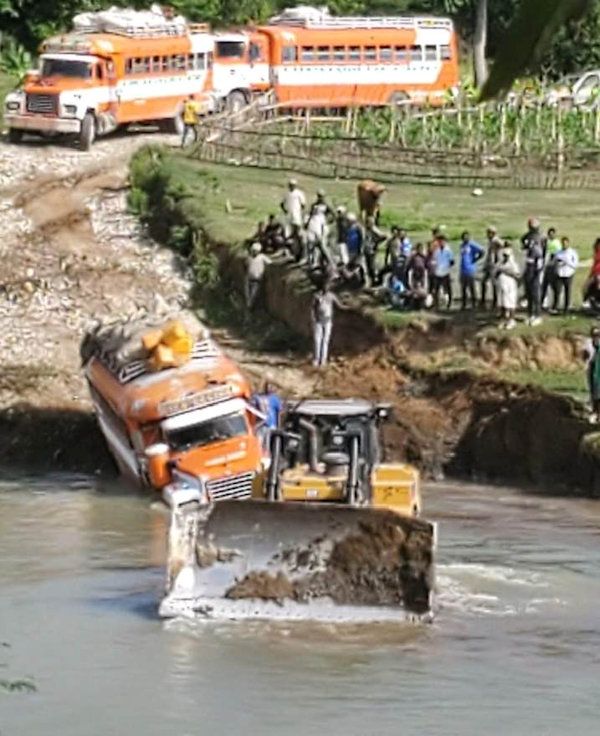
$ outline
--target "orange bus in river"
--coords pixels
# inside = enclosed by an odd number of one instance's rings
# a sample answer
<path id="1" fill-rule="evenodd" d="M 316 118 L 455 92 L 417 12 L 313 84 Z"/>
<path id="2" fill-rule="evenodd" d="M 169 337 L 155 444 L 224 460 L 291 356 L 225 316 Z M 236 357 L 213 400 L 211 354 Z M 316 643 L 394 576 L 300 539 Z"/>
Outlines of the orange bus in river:
<path id="1" fill-rule="evenodd" d="M 162 129 L 176 131 L 180 129 L 182 103 L 188 95 L 195 94 L 202 114 L 211 112 L 215 104 L 212 88 L 213 37 L 205 25 L 188 25 L 183 18 L 171 19 L 155 12 L 142 13 L 114 10 L 103 13 L 89 13 L 75 18 L 75 31 L 51 38 L 42 43 L 39 70 L 29 74 L 22 88 L 8 95 L 5 101 L 4 120 L 11 142 L 19 142 L 26 132 L 45 135 L 70 134 L 78 137 L 82 149 L 88 150 L 96 137 L 131 123 L 157 122 Z"/>
<path id="2" fill-rule="evenodd" d="M 187 489 L 192 498 L 204 497 L 209 501 L 250 498 L 255 480 L 263 469 L 263 453 L 256 431 L 257 413 L 250 403 L 251 386 L 237 365 L 224 355 L 203 326 L 190 318 L 185 322 L 180 318 L 158 326 L 146 323 L 126 323 L 107 326 L 88 333 L 82 342 L 81 357 L 97 419 L 110 451 L 123 477 L 137 484 L 161 491 L 167 503 Z"/>

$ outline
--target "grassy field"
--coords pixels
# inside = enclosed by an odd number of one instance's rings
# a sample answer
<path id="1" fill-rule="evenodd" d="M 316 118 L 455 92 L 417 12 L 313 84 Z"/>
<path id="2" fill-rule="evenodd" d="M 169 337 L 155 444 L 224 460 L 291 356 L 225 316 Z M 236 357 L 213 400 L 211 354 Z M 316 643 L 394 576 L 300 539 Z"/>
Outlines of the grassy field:
<path id="1" fill-rule="evenodd" d="M 596 192 L 574 191 L 491 190 L 475 198 L 468 189 L 397 184 L 389 186 L 383 201 L 382 226 L 387 227 L 397 224 L 407 229 L 413 242 L 429 240 L 432 226 L 443 225 L 452 241 L 456 241 L 463 230 L 469 230 L 474 238 L 483 241 L 486 227 L 491 224 L 496 225 L 502 237 L 518 239 L 525 230 L 528 217 L 535 216 L 540 219 L 544 228 L 555 226 L 559 235 L 568 235 L 583 259 L 590 259 L 592 242 L 600 232 L 600 227 L 590 214 L 595 211 L 597 196 Z M 219 187 L 210 203 L 212 210 L 211 229 L 225 239 L 239 240 L 249 236 L 260 219 L 265 219 L 270 212 L 279 213 L 279 206 L 289 174 L 249 168 L 201 163 L 175 152 L 181 177 L 193 188 L 199 169 L 218 177 Z M 356 182 L 341 180 L 326 180 L 294 174 L 310 201 L 318 188 L 324 188 L 334 205 L 344 205 L 356 212 Z"/>
<path id="2" fill-rule="evenodd" d="M 2 130 L 3 126 L 4 99 L 7 93 L 11 91 L 15 87 L 16 81 L 13 77 L 7 75 L 0 72 L 0 131 Z"/>

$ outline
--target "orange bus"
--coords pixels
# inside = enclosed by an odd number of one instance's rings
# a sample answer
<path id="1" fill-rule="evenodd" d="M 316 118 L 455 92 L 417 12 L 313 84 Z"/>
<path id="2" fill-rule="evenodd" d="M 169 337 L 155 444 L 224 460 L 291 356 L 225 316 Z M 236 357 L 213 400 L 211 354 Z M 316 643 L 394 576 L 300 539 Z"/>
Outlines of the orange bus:
<path id="1" fill-rule="evenodd" d="M 256 430 L 258 415 L 250 403 L 252 387 L 237 366 L 223 354 L 203 327 L 191 338 L 194 330 L 184 329 L 182 338 L 182 322 L 167 323 L 158 333 L 161 347 L 149 351 L 142 348 L 147 338 L 154 339 L 157 330 L 141 324 L 138 328 L 130 324 L 111 326 L 89 334 L 82 343 L 82 361 L 96 415 L 109 449 L 122 475 L 136 484 L 161 491 L 167 503 L 187 489 L 192 497 L 212 501 L 250 498 L 255 479 L 264 466 L 263 454 Z M 157 364 L 152 356 L 165 346 L 184 341 L 186 358 L 176 363 Z"/>
<path id="2" fill-rule="evenodd" d="M 25 132 L 45 135 L 70 134 L 78 137 L 82 149 L 89 149 L 96 137 L 110 132 L 121 126 L 138 122 L 157 122 L 162 129 L 180 132 L 182 100 L 195 93 L 201 112 L 212 112 L 215 103 L 212 91 L 212 67 L 213 37 L 206 26 L 190 26 L 182 20 L 177 22 L 153 13 L 135 13 L 131 11 L 111 11 L 106 13 L 86 14 L 91 20 L 71 33 L 51 38 L 42 43 L 39 70 L 28 75 L 23 88 L 7 95 L 4 119 L 11 142 L 19 142 Z M 148 15 L 154 19 L 151 26 L 142 22 Z"/>
<path id="3" fill-rule="evenodd" d="M 292 106 L 337 107 L 397 104 L 406 101 L 421 104 L 441 104 L 450 92 L 457 91 L 459 80 L 457 40 L 452 21 L 446 18 L 428 17 L 333 17 L 326 11 L 305 7 L 285 10 L 266 24 L 250 31 L 216 34 L 214 86 L 218 97 L 226 100 L 233 109 L 249 101 L 253 94 L 269 89 L 274 90 L 277 101 Z"/>

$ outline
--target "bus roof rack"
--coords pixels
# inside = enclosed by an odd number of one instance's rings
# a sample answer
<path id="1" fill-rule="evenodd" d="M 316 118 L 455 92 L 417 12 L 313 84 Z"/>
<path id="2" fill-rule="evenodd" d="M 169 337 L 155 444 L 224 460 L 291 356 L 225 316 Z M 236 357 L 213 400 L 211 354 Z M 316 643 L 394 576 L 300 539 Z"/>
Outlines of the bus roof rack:
<path id="1" fill-rule="evenodd" d="M 421 29 L 426 28 L 452 30 L 453 24 L 450 19 L 431 16 L 331 16 L 327 8 L 316 8 L 308 6 L 301 6 L 294 8 L 288 8 L 282 11 L 279 15 L 271 17 L 268 21 L 268 25 L 274 25 L 291 26 L 307 28 L 347 29 L 358 28 L 372 29 L 376 28 Z"/>

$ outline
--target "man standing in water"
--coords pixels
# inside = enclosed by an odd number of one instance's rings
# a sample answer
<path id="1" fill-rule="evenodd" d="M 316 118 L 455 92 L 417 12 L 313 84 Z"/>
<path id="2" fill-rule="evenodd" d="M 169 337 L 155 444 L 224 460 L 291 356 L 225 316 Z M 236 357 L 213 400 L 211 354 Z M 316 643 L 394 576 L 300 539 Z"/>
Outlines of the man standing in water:
<path id="1" fill-rule="evenodd" d="M 329 280 L 325 279 L 314 295 L 311 312 L 313 329 L 314 351 L 313 366 L 320 367 L 325 366 L 328 360 L 329 348 L 333 325 L 333 321 L 334 307 L 344 310 L 349 309 L 341 303 L 331 289 L 331 285 Z"/>

